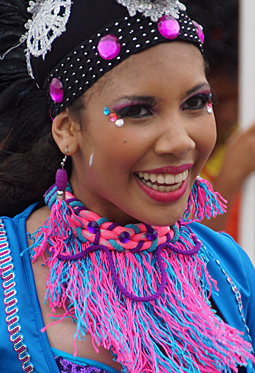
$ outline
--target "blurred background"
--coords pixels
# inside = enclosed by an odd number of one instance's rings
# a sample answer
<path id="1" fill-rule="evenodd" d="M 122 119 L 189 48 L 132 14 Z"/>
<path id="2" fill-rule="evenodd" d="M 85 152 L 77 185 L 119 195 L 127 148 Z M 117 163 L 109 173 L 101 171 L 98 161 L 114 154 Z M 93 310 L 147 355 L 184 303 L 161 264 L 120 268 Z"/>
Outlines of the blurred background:
<path id="1" fill-rule="evenodd" d="M 181 1 L 187 6 L 191 17 L 203 26 L 205 35 L 204 49 L 206 58 L 209 63 L 208 79 L 212 89 L 214 108 L 214 112 L 216 119 L 218 136 L 216 145 L 209 160 L 200 175 L 212 183 L 215 190 L 220 192 L 228 201 L 228 213 L 222 216 L 203 223 L 218 231 L 226 231 L 246 250 L 255 264 L 255 179 L 254 175 L 255 165 L 255 28 L 252 16 L 255 12 L 255 2 L 246 0 L 189 0 Z"/>

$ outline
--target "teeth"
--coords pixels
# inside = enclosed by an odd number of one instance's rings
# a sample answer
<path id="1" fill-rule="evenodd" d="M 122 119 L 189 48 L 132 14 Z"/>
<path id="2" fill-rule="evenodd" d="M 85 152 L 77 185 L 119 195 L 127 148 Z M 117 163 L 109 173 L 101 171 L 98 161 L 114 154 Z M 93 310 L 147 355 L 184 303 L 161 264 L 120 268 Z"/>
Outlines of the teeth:
<path id="1" fill-rule="evenodd" d="M 176 190 L 179 189 L 182 184 L 183 183 L 179 183 L 172 186 L 166 186 L 168 187 L 161 185 L 159 186 L 155 184 L 151 184 L 150 182 L 146 182 L 143 178 L 142 182 L 147 186 L 155 190 L 155 191 L 166 192 L 171 192 Z"/>
<path id="2" fill-rule="evenodd" d="M 155 183 L 157 180 L 157 175 L 153 174 L 151 174 L 150 177 L 151 182 Z"/>
<path id="3" fill-rule="evenodd" d="M 169 192 L 178 189 L 184 180 L 186 180 L 188 176 L 188 169 L 183 172 L 175 175 L 169 174 L 152 174 L 140 172 L 138 174 L 139 178 L 148 186 L 154 189 L 155 190 L 163 192 Z"/>
<path id="4" fill-rule="evenodd" d="M 182 182 L 182 174 L 179 174 L 175 175 L 174 180 L 175 178 L 175 183 L 179 183 Z"/>
<path id="5" fill-rule="evenodd" d="M 175 182 L 175 176 L 173 175 L 169 175 L 171 174 L 165 176 L 165 183 L 168 184 L 174 184 Z"/>
<path id="6" fill-rule="evenodd" d="M 163 175 L 164 174 L 160 174 L 159 176 L 158 174 L 157 181 L 159 184 L 164 184 L 165 183 L 165 179 Z"/>

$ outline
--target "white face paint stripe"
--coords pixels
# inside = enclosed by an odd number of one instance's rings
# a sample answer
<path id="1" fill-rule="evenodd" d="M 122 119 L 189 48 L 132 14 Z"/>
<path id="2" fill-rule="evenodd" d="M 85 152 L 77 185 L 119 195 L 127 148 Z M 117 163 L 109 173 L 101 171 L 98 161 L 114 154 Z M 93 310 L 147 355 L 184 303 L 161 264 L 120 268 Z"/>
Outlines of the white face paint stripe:
<path id="1" fill-rule="evenodd" d="M 94 153 L 91 153 L 89 161 L 89 166 L 92 167 L 93 163 Z"/>

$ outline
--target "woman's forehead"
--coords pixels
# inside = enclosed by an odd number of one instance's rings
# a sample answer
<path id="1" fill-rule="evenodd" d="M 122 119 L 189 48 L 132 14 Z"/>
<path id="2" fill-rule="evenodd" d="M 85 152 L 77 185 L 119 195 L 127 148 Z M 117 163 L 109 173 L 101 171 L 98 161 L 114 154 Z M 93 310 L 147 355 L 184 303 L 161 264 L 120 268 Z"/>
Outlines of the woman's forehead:
<path id="1" fill-rule="evenodd" d="M 119 87 L 121 87 L 131 81 L 135 83 L 134 88 L 145 84 L 150 81 L 155 83 L 154 78 L 160 79 L 164 83 L 168 79 L 172 78 L 176 83 L 181 82 L 180 74 L 187 73 L 189 69 L 191 74 L 195 81 L 197 75 L 199 80 L 200 78 L 205 76 L 205 67 L 203 57 L 197 48 L 190 43 L 182 42 L 175 42 L 171 43 L 164 43 L 157 45 L 137 54 L 134 54 L 107 73 L 94 84 L 85 94 L 88 99 L 92 96 L 94 97 L 99 94 L 104 90 L 110 91 Z"/>

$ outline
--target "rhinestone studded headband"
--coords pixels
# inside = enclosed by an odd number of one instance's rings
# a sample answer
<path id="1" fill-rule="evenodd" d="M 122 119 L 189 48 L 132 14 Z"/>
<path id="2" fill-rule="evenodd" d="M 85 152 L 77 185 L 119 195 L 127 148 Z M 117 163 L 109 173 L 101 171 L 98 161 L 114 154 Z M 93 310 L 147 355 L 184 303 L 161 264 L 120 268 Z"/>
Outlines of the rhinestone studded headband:
<path id="1" fill-rule="evenodd" d="M 70 0 L 39 0 L 39 2 L 30 2 L 29 11 L 33 14 L 32 18 L 27 24 L 27 55 L 28 67 L 30 74 L 45 91 L 49 101 L 49 107 L 53 118 L 62 111 L 91 86 L 108 71 L 133 54 L 158 44 L 174 40 L 182 40 L 194 43 L 203 54 L 204 33 L 201 26 L 189 18 L 185 10 L 185 6 L 177 0 L 93 0 L 94 9 L 90 10 L 96 12 L 96 6 L 107 6 L 110 20 L 100 18 L 97 23 L 104 26 L 99 29 L 95 25 L 100 8 L 94 16 L 91 28 L 94 32 L 85 34 L 85 39 L 81 38 L 81 42 L 77 43 L 77 35 L 68 24 L 78 23 L 80 28 L 85 27 L 86 23 L 83 17 L 78 17 L 91 7 L 91 0 L 74 0 L 72 4 Z M 69 40 L 74 47 L 66 53 L 67 35 L 70 34 Z M 61 51 L 64 56 L 60 59 Z M 79 6 L 83 7 L 83 12 Z"/>

